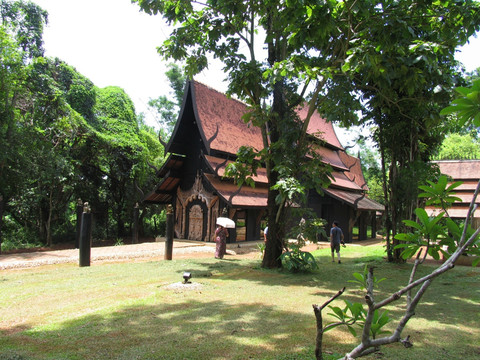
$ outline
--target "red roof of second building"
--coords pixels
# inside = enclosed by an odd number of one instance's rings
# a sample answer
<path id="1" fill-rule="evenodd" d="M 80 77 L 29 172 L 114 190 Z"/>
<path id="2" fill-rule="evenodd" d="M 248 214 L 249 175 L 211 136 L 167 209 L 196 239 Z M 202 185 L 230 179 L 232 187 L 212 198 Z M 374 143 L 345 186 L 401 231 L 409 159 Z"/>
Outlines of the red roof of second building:
<path id="1" fill-rule="evenodd" d="M 434 161 L 439 167 L 441 173 L 446 174 L 451 177 L 455 180 L 463 180 L 472 179 L 476 180 L 480 179 L 480 160 L 445 160 L 441 161 Z"/>

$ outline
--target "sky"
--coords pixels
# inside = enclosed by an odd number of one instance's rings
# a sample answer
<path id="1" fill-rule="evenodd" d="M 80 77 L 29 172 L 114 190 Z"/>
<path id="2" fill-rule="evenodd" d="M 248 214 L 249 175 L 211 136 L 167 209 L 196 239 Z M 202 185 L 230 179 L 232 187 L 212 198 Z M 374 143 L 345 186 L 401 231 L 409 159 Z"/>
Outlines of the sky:
<path id="1" fill-rule="evenodd" d="M 154 114 L 147 106 L 149 99 L 170 93 L 168 81 L 165 75 L 167 62 L 162 59 L 155 49 L 170 35 L 170 29 L 164 22 L 161 16 L 151 16 L 142 12 L 137 4 L 132 4 L 130 0 L 32 0 L 49 13 L 48 24 L 44 31 L 44 44 L 46 56 L 59 58 L 75 68 L 99 87 L 118 86 L 124 89 L 134 102 L 137 113 L 141 112 L 145 114 L 147 124 L 155 126 Z M 480 38 L 471 38 L 471 42 L 457 54 L 457 59 L 463 62 L 468 72 L 480 67 Z M 208 70 L 196 76 L 195 79 L 222 92 L 227 89 L 220 63 L 209 65 Z"/>

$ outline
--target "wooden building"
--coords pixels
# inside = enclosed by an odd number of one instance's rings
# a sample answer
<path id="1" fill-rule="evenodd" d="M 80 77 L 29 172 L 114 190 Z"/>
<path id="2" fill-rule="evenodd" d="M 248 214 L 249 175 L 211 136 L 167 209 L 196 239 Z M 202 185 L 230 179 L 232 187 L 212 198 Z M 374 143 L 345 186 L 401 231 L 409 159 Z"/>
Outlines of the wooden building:
<path id="1" fill-rule="evenodd" d="M 172 204 L 175 212 L 175 237 L 203 241 L 213 241 L 216 218 L 225 215 L 235 220 L 237 228 L 230 231 L 229 241 L 260 240 L 265 223 L 267 203 L 268 182 L 265 169 L 260 169 L 254 179 L 256 183 L 255 188 L 244 186 L 240 189 L 230 180 L 223 177 L 226 165 L 236 157 L 237 150 L 243 145 L 249 145 L 259 149 L 264 148 L 259 128 L 244 123 L 242 116 L 246 110 L 246 105 L 239 101 L 227 98 L 224 94 L 195 81 L 189 81 L 186 86 L 183 102 L 178 120 L 170 140 L 165 146 L 165 152 L 170 154 L 164 165 L 158 172 L 160 182 L 150 194 L 146 196 L 145 202 L 150 203 Z M 323 196 L 310 190 L 308 207 L 313 208 L 319 216 L 327 220 L 330 226 L 333 220 L 339 221 L 348 242 L 352 241 L 352 229 L 354 225 L 359 227 L 359 240 L 367 238 L 367 226 L 371 225 L 374 234 L 376 212 L 383 210 L 383 206 L 373 201 L 366 196 L 367 189 L 361 169 L 359 160 L 346 154 L 335 133 L 332 124 L 327 122 L 316 113 L 312 117 L 308 130 L 310 136 L 321 136 L 326 143 L 320 150 L 324 162 L 330 164 L 334 170 L 334 180 Z M 304 118 L 306 110 L 299 110 L 299 116 Z"/>
<path id="2" fill-rule="evenodd" d="M 480 160 L 444 160 L 432 162 L 438 165 L 441 174 L 447 175 L 451 180 L 448 185 L 459 180 L 464 183 L 454 190 L 454 195 L 462 200 L 453 204 L 451 208 L 448 209 L 448 213 L 451 218 L 462 220 L 466 219 L 467 213 L 477 185 L 480 180 Z M 426 210 L 429 216 L 436 216 L 442 211 L 440 208 L 432 206 L 427 206 Z M 474 214 L 472 225 L 472 227 L 477 228 L 480 226 L 480 212 L 477 210 Z M 478 197 L 476 200 L 477 205 L 480 205 L 480 200 Z"/>

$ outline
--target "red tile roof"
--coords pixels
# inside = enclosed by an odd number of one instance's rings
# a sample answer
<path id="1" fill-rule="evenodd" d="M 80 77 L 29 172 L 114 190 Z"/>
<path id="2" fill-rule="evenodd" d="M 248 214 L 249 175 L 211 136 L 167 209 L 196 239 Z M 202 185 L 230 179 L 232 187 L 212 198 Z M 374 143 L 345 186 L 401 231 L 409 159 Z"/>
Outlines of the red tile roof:
<path id="1" fill-rule="evenodd" d="M 207 140 L 212 138 L 215 134 L 218 126 L 218 133 L 210 145 L 210 148 L 227 153 L 236 154 L 238 150 L 241 146 L 250 145 L 259 151 L 263 148 L 262 136 L 259 128 L 245 123 L 241 116 L 247 112 L 247 105 L 237 100 L 228 98 L 223 94 L 203 84 L 193 81 L 193 101 L 200 127 L 204 134 Z"/>
<path id="2" fill-rule="evenodd" d="M 445 161 L 434 161 L 434 163 L 438 165 L 441 173 L 451 177 L 455 181 L 462 181 L 463 184 L 454 189 L 454 195 L 460 198 L 461 202 L 454 203 L 451 208 L 448 209 L 448 214 L 453 218 L 459 218 L 463 219 L 467 216 L 469 207 L 479 180 L 480 180 L 480 160 L 447 160 Z M 427 206 L 426 210 L 429 216 L 434 216 L 440 213 L 442 209 L 431 206 Z M 474 218 L 480 218 L 480 211 L 477 210 L 474 214 Z M 480 198 L 477 197 L 476 202 L 480 206 Z"/>
<path id="3" fill-rule="evenodd" d="M 218 126 L 218 133 L 209 148 L 235 155 L 241 146 L 249 145 L 258 150 L 264 148 L 261 133 L 259 128 L 244 122 L 242 116 L 247 112 L 247 106 L 243 103 L 237 100 L 231 98 L 227 98 L 226 95 L 196 81 L 192 81 L 193 101 L 196 111 L 197 119 L 206 139 L 210 139 L 215 135 Z M 308 128 L 308 133 L 321 139 L 334 148 L 343 149 L 337 137 L 332 124 L 328 122 L 316 112 L 312 116 Z M 307 108 L 299 108 L 298 113 L 301 119 L 305 119 L 307 112 Z"/>
<path id="4" fill-rule="evenodd" d="M 332 146 L 339 149 L 343 149 L 343 148 L 336 134 L 332 123 L 327 121 L 321 117 L 319 113 L 315 111 L 311 118 L 306 132 L 318 138 L 323 140 Z M 302 120 L 306 119 L 308 112 L 308 107 L 302 107 L 297 110 L 298 117 Z"/>
<path id="5" fill-rule="evenodd" d="M 224 159 L 220 158 L 207 155 L 206 154 L 205 158 L 212 171 L 216 173 L 219 177 L 223 177 L 225 174 L 225 170 L 227 164 L 234 162 L 230 160 L 226 161 Z M 258 168 L 257 171 L 257 176 L 252 176 L 253 180 L 257 183 L 261 183 L 268 184 L 268 180 L 265 168 Z"/>
<path id="6" fill-rule="evenodd" d="M 359 191 L 363 189 L 353 181 L 348 178 L 343 172 L 333 171 L 331 175 L 335 178 L 333 179 L 331 185 L 347 189 L 355 190 Z"/>
<path id="7" fill-rule="evenodd" d="M 438 165 L 441 173 L 449 176 L 457 180 L 463 180 L 472 179 L 476 180 L 480 179 L 480 160 L 450 160 L 446 161 L 434 161 L 434 163 Z"/>
<path id="8" fill-rule="evenodd" d="M 340 201 L 345 202 L 351 205 L 356 209 L 360 210 L 377 211 L 384 211 L 384 206 L 368 198 L 367 198 L 365 194 L 342 190 L 338 189 L 329 188 L 324 190 L 326 193 Z"/>
<path id="9" fill-rule="evenodd" d="M 340 158 L 345 165 L 349 170 L 344 173 L 349 179 L 353 181 L 364 190 L 368 191 L 368 187 L 365 179 L 363 173 L 361 166 L 360 159 L 351 156 L 345 152 L 339 151 L 338 153 Z"/>
<path id="10" fill-rule="evenodd" d="M 340 151 L 334 150 L 324 147 L 320 147 L 316 149 L 316 153 L 317 153 L 322 157 L 322 161 L 327 164 L 338 170 L 347 171 L 348 171 L 348 168 L 341 159 L 339 155 Z"/>
<path id="11" fill-rule="evenodd" d="M 259 185 L 254 188 L 248 186 L 244 186 L 239 190 L 238 186 L 229 181 L 222 181 L 213 174 L 204 174 L 205 177 L 215 189 L 218 193 L 226 202 L 230 202 L 232 206 L 253 207 L 267 207 L 268 191 L 268 187 Z"/>

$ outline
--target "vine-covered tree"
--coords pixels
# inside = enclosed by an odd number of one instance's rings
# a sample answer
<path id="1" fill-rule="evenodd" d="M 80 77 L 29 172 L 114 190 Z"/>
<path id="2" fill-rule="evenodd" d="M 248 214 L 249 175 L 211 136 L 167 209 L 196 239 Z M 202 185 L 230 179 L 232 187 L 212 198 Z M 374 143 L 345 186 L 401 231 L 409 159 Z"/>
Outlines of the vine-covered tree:
<path id="1" fill-rule="evenodd" d="M 0 11 L 2 22 L 0 26 L 0 234 L 11 243 L 34 243 L 39 242 L 50 245 L 54 239 L 61 240 L 71 239 L 75 228 L 73 224 L 75 205 L 78 198 L 93 203 L 98 223 L 116 227 L 115 235 L 124 236 L 132 218 L 131 212 L 134 202 L 139 200 L 138 190 L 134 185 L 136 180 L 138 187 L 149 188 L 154 172 L 149 163 L 159 166 L 163 159 L 159 155 L 161 146 L 152 129 L 138 122 L 131 99 L 119 88 L 97 89 L 92 82 L 62 60 L 42 57 L 42 33 L 47 17 L 46 12 L 29 1 L 5 1 L 0 1 Z M 108 235 L 108 227 L 98 226 L 97 231 L 100 236 Z"/>

